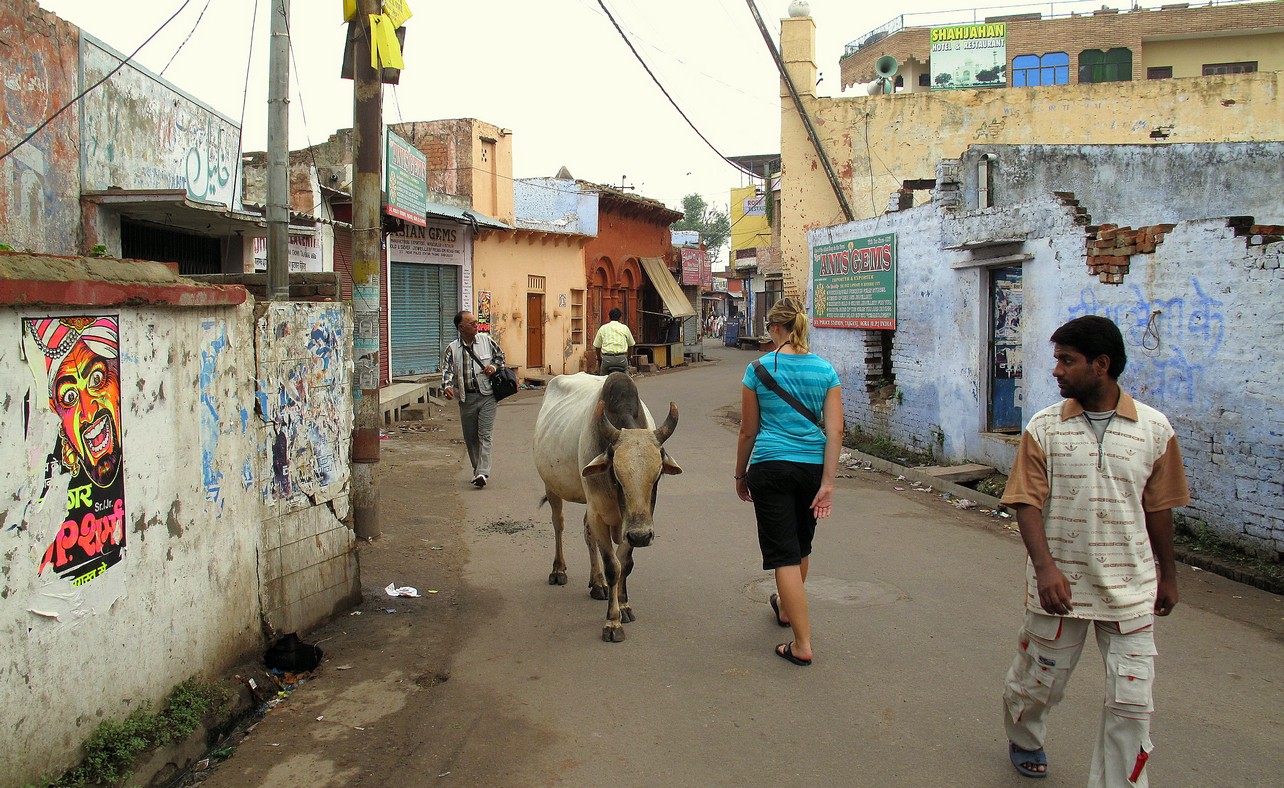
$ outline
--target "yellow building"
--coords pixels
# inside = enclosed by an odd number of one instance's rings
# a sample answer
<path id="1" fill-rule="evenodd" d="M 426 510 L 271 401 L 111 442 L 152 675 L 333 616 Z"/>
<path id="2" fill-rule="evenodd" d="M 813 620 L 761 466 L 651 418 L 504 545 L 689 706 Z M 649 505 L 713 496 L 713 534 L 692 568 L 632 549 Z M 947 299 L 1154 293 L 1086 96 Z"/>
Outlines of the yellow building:
<path id="1" fill-rule="evenodd" d="M 807 229 L 883 214 L 892 194 L 907 189 L 925 190 L 933 184 L 938 160 L 959 157 L 972 143 L 1113 144 L 1278 140 L 1284 127 L 1280 71 L 1263 71 L 1179 78 L 920 92 L 828 98 L 816 97 L 815 22 L 807 15 L 782 20 L 780 53 L 818 137 L 814 146 L 782 79 L 781 180 L 781 242 L 786 294 L 801 295 L 807 285 Z M 834 174 L 841 200 L 827 177 L 825 163 Z M 1236 54 L 1227 49 L 1217 62 L 1231 62 Z"/>

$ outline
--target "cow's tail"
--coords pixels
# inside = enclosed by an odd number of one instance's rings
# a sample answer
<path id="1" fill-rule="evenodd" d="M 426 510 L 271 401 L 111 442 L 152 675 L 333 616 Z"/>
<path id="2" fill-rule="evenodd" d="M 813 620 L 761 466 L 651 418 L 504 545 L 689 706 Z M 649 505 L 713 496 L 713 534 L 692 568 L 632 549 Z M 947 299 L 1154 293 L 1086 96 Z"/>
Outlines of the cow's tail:
<path id="1" fill-rule="evenodd" d="M 537 504 L 537 509 L 542 508 L 548 501 L 547 495 L 543 495 L 545 496 L 541 496 Z"/>

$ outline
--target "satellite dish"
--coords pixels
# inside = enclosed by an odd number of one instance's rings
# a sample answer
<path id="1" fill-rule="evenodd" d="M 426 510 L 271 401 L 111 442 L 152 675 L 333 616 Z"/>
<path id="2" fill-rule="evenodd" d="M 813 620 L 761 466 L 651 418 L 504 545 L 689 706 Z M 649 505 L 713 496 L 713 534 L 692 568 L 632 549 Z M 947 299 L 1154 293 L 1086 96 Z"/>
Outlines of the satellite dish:
<path id="1" fill-rule="evenodd" d="M 875 69 L 877 76 L 883 79 L 889 79 L 898 73 L 899 64 L 895 57 L 888 55 L 880 57 L 876 62 Z"/>

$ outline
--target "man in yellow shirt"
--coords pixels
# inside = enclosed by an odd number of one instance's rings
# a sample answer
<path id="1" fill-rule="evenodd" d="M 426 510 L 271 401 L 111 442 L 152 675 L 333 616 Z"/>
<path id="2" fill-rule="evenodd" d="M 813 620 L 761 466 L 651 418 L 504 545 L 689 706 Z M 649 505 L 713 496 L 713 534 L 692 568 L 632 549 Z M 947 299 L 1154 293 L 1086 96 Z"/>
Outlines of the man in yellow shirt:
<path id="1" fill-rule="evenodd" d="M 597 331 L 593 344 L 596 351 L 599 373 L 608 374 L 613 371 L 628 372 L 627 353 L 636 343 L 629 327 L 621 321 L 622 311 L 618 308 L 612 308 L 609 312 L 610 322 L 603 324 Z"/>

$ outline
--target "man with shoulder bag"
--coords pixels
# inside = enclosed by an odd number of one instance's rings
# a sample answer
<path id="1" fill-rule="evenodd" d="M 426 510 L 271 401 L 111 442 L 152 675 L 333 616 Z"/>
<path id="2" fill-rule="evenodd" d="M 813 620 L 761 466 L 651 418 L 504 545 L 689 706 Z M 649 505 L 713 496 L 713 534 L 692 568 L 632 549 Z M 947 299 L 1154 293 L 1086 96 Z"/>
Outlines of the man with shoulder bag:
<path id="1" fill-rule="evenodd" d="M 460 337 L 448 345 L 442 368 L 442 387 L 446 399 L 458 399 L 462 432 L 473 471 L 472 484 L 479 489 L 486 486 L 491 472 L 491 438 L 497 406 L 497 399 L 491 383 L 491 376 L 505 365 L 504 353 L 495 341 L 487 334 L 478 335 L 478 323 L 474 314 L 466 310 L 455 315 L 454 322 Z"/>

